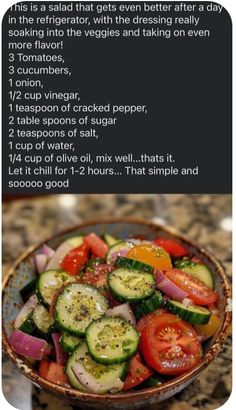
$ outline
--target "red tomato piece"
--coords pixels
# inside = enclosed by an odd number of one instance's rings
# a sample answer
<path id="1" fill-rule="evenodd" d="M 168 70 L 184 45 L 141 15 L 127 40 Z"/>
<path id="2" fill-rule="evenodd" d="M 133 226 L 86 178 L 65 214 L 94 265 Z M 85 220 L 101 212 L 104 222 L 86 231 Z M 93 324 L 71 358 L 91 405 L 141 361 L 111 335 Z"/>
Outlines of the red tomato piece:
<path id="1" fill-rule="evenodd" d="M 178 375 L 185 372 L 197 364 L 200 360 L 202 356 L 201 344 L 198 340 L 195 330 L 186 322 L 178 318 L 172 314 L 162 314 L 145 327 L 141 335 L 140 348 L 143 356 L 147 364 L 161 374 L 170 375 Z"/>
<path id="2" fill-rule="evenodd" d="M 188 250 L 183 246 L 173 240 L 172 240 L 165 238 L 158 238 L 153 240 L 154 243 L 165 250 L 171 257 L 180 257 L 188 255 Z"/>
<path id="3" fill-rule="evenodd" d="M 39 368 L 39 372 L 40 376 L 46 379 L 48 372 L 49 367 L 51 362 L 48 360 L 44 359 L 40 361 Z"/>
<path id="4" fill-rule="evenodd" d="M 89 247 L 87 243 L 83 243 L 83 244 L 73 249 L 69 252 L 66 255 L 62 261 L 60 265 L 62 269 L 63 269 L 67 272 L 72 275 L 76 275 L 80 273 L 81 268 L 85 265 L 88 260 L 89 256 Z"/>
<path id="5" fill-rule="evenodd" d="M 69 384 L 69 381 L 67 376 L 65 372 L 65 367 L 58 363 L 50 361 L 44 360 L 43 359 L 40 363 L 39 368 L 39 372 L 40 376 L 51 382 L 55 383 L 60 385 Z"/>
<path id="6" fill-rule="evenodd" d="M 125 380 L 123 390 L 129 390 L 140 384 L 145 380 L 150 377 L 153 373 L 153 370 L 149 368 L 142 363 L 140 354 L 138 352 L 131 360 L 128 374 Z"/>
<path id="7" fill-rule="evenodd" d="M 168 279 L 172 281 L 189 295 L 189 298 L 193 300 L 195 304 L 200 305 L 208 305 L 215 302 L 217 299 L 217 293 L 202 282 L 197 278 L 192 276 L 192 275 L 182 271 L 178 269 L 171 269 L 165 273 Z"/>
<path id="8" fill-rule="evenodd" d="M 84 239 L 85 243 L 90 247 L 92 252 L 95 257 L 105 258 L 106 255 L 108 251 L 108 246 L 99 236 L 94 233 L 92 233 L 84 237 Z"/>
<path id="9" fill-rule="evenodd" d="M 86 271 L 82 278 L 82 282 L 86 284 L 90 284 L 96 287 L 100 287 L 108 285 L 107 284 L 107 279 L 108 273 L 112 270 L 112 266 L 107 264 L 102 264 L 98 265 L 93 267 L 95 268 L 91 271 Z"/>
<path id="10" fill-rule="evenodd" d="M 141 334 L 143 330 L 147 325 L 151 323 L 151 321 L 155 319 L 158 316 L 165 313 L 169 313 L 167 311 L 161 308 L 147 314 L 140 319 L 137 323 L 136 327 L 140 334 Z"/>

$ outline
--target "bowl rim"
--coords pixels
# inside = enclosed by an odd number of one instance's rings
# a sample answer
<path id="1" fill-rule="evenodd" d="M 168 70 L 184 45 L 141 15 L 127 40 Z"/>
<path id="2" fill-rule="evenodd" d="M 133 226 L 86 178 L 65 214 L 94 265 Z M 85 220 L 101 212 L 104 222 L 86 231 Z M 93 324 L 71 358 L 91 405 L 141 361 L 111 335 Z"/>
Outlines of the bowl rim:
<path id="1" fill-rule="evenodd" d="M 9 281 L 14 274 L 15 270 L 19 265 L 22 262 L 45 243 L 55 238 L 72 232 L 76 230 L 95 225 L 121 223 L 140 224 L 163 232 L 173 236 L 186 243 L 187 245 L 195 248 L 214 265 L 221 278 L 226 303 L 222 325 L 218 335 L 210 348 L 199 363 L 187 372 L 172 379 L 161 385 L 155 387 L 143 389 L 138 391 L 133 391 L 115 394 L 99 394 L 87 392 L 83 392 L 71 387 L 70 388 L 54 384 L 41 377 L 37 372 L 29 367 L 23 358 L 21 358 L 13 350 L 9 344 L 6 332 L 4 320 L 2 314 L 2 341 L 4 351 L 10 359 L 19 369 L 24 375 L 34 383 L 49 391 L 54 391 L 60 395 L 68 396 L 72 399 L 80 399 L 89 402 L 89 400 L 95 401 L 101 399 L 112 402 L 118 402 L 124 400 L 133 400 L 167 392 L 168 390 L 189 382 L 207 367 L 210 363 L 219 353 L 231 330 L 232 316 L 231 300 L 232 296 L 231 287 L 227 276 L 223 267 L 213 254 L 198 245 L 176 229 L 167 225 L 161 225 L 151 221 L 142 218 L 122 217 L 111 217 L 98 220 L 94 219 L 85 220 L 81 223 L 59 231 L 43 240 L 28 247 L 15 261 L 8 270 L 2 283 L 2 308 L 3 310 L 4 295 L 5 289 Z"/>

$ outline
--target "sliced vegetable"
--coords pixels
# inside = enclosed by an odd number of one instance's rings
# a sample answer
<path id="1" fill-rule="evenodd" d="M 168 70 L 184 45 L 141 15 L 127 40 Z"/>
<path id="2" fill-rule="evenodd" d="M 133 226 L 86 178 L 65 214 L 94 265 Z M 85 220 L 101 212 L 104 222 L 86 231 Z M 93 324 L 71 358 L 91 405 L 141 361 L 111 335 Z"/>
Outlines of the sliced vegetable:
<path id="1" fill-rule="evenodd" d="M 188 260 L 184 260 L 182 261 L 175 261 L 174 266 L 175 264 L 175 267 L 197 278 L 208 286 L 209 288 L 214 289 L 214 281 L 213 276 L 209 268 L 205 265 L 201 263 L 196 263 L 192 261 Z"/>
<path id="2" fill-rule="evenodd" d="M 26 302 L 29 298 L 31 296 L 34 294 L 35 294 L 36 286 L 38 279 L 39 278 L 35 278 L 32 280 L 23 287 L 20 291 L 21 296 L 24 302 Z"/>
<path id="3" fill-rule="evenodd" d="M 32 313 L 38 302 L 37 296 L 36 295 L 32 295 L 24 305 L 21 309 L 16 318 L 14 322 L 14 327 L 15 329 L 19 329 L 27 333 L 32 333 L 34 326 L 32 319 Z"/>
<path id="4" fill-rule="evenodd" d="M 99 363 L 106 364 L 110 364 L 121 363 L 134 356 L 137 350 L 139 341 L 139 335 L 135 327 L 128 322 L 118 317 L 103 317 L 91 323 L 86 330 L 86 341 L 89 352 L 93 359 Z"/>
<path id="5" fill-rule="evenodd" d="M 95 266 L 100 266 L 98 265 L 103 264 L 105 263 L 105 259 L 104 258 L 100 258 L 96 257 L 97 258 L 90 258 L 86 264 L 85 270 L 89 270 L 93 271 L 93 270 Z"/>
<path id="6" fill-rule="evenodd" d="M 81 339 L 68 333 L 64 331 L 62 334 L 60 341 L 60 344 L 62 348 L 65 352 L 70 353 L 74 351 L 77 346 L 81 343 Z"/>
<path id="7" fill-rule="evenodd" d="M 108 245 L 98 236 L 94 233 L 92 233 L 84 237 L 84 239 L 85 243 L 91 248 L 92 254 L 96 257 L 98 257 L 105 258 L 107 254 L 108 250 Z"/>
<path id="8" fill-rule="evenodd" d="M 166 273 L 167 278 L 169 279 L 182 289 L 188 294 L 190 299 L 191 299 L 198 305 L 205 305 L 213 303 L 217 300 L 217 293 L 211 289 L 197 278 L 187 273 L 177 269 L 172 269 Z"/>
<path id="9" fill-rule="evenodd" d="M 153 275 L 136 270 L 132 270 L 123 268 L 119 268 L 109 273 L 108 278 L 108 283 L 110 291 L 114 298 L 122 302 L 126 301 L 135 303 L 147 298 L 151 296 L 155 291 L 156 282 Z"/>
<path id="10" fill-rule="evenodd" d="M 163 298 L 161 292 L 157 291 L 148 299 L 142 301 L 134 307 L 135 311 L 136 318 L 139 319 L 143 316 L 149 313 L 154 311 L 163 305 Z"/>
<path id="11" fill-rule="evenodd" d="M 42 253 L 46 255 L 48 257 L 46 258 L 50 258 L 54 255 L 55 251 L 52 248 L 45 244 L 42 247 Z"/>
<path id="12" fill-rule="evenodd" d="M 119 242 L 120 242 L 120 240 L 109 234 L 105 234 L 104 233 L 103 238 L 107 244 L 108 246 L 109 247 L 110 247 Z"/>
<path id="13" fill-rule="evenodd" d="M 40 332 L 45 335 L 48 335 L 52 329 L 52 325 L 54 324 L 54 320 L 53 317 L 52 317 L 44 306 L 39 304 L 34 308 L 33 315 L 33 320 L 35 325 L 39 331 Z"/>
<path id="14" fill-rule="evenodd" d="M 165 313 L 168 313 L 168 311 L 161 308 L 147 314 L 140 319 L 139 320 L 136 327 L 140 334 L 141 334 L 144 328 L 153 321 L 156 317 L 161 315 Z"/>
<path id="15" fill-rule="evenodd" d="M 143 329 L 141 336 L 140 348 L 146 363 L 158 372 L 162 374 L 171 375 L 177 375 L 183 373 L 193 367 L 200 361 L 202 354 L 201 345 L 198 340 L 195 330 L 187 323 L 180 319 L 178 320 L 174 314 L 163 314 L 158 317 Z"/>
<path id="16" fill-rule="evenodd" d="M 150 244 L 146 243 L 139 245 L 137 245 L 130 250 L 127 255 L 128 258 L 131 258 L 150 265 L 157 269 L 166 270 L 171 269 L 172 266 L 171 259 L 168 253 L 163 249 L 151 243 Z"/>
<path id="17" fill-rule="evenodd" d="M 40 376 L 53 383 L 59 385 L 69 385 L 69 381 L 67 376 L 65 373 L 65 367 L 61 364 L 50 361 L 43 359 L 40 363 L 39 368 L 39 372 Z"/>
<path id="18" fill-rule="evenodd" d="M 41 272 L 45 271 L 46 265 L 47 265 L 48 257 L 46 255 L 42 253 L 43 254 L 36 254 L 34 258 L 35 262 L 35 265 L 38 273 L 40 274 Z"/>
<path id="19" fill-rule="evenodd" d="M 129 368 L 129 371 L 125 380 L 123 389 L 124 391 L 129 390 L 137 386 L 142 383 L 147 379 L 153 374 L 153 370 L 149 368 L 142 363 L 141 357 L 139 353 L 136 353 L 136 354 L 131 360 Z"/>
<path id="20" fill-rule="evenodd" d="M 9 338 L 9 342 L 11 346 L 18 354 L 23 356 L 27 358 L 29 358 L 37 360 L 42 360 L 43 357 L 45 353 L 47 347 L 47 343 L 45 340 L 29 335 L 18 330 L 14 330 L 10 337 Z"/>
<path id="21" fill-rule="evenodd" d="M 177 242 L 173 240 L 165 238 L 157 238 L 152 241 L 156 244 L 156 245 L 162 248 L 172 257 L 180 257 L 188 255 L 188 249 L 181 245 Z"/>
<path id="22" fill-rule="evenodd" d="M 131 307 L 129 303 L 124 303 L 126 304 L 122 304 L 107 310 L 106 312 L 106 316 L 113 317 L 120 317 L 134 325 L 136 324 L 136 320 L 133 312 Z"/>
<path id="23" fill-rule="evenodd" d="M 211 314 L 210 318 L 207 324 L 199 325 L 194 326 L 195 329 L 198 335 L 204 337 L 205 340 L 211 337 L 216 333 L 220 326 L 220 321 L 219 317 L 214 314 Z"/>
<path id="24" fill-rule="evenodd" d="M 53 300 L 54 296 L 57 292 L 63 285 L 71 282 L 75 282 L 76 278 L 76 277 L 70 275 L 66 272 L 62 270 L 48 270 L 50 271 L 43 272 L 40 276 L 37 283 L 37 295 L 40 301 L 46 306 L 50 306 Z"/>
<path id="25" fill-rule="evenodd" d="M 170 297 L 180 301 L 188 297 L 188 293 L 186 292 L 178 286 L 172 281 L 166 277 L 166 275 L 161 271 L 156 269 L 155 273 L 157 284 L 157 288 Z"/>
<path id="26" fill-rule="evenodd" d="M 78 275 L 87 262 L 89 257 L 89 248 L 87 244 L 83 242 L 83 244 L 75 248 L 74 248 L 69 252 L 65 256 L 60 264 L 61 268 L 72 275 Z"/>
<path id="27" fill-rule="evenodd" d="M 208 323 L 209 320 L 211 315 L 211 312 L 207 309 L 203 307 L 194 305 L 186 306 L 184 304 L 177 301 L 169 300 L 166 305 L 169 310 L 174 314 L 187 321 L 188 323 L 193 324 L 204 324 Z"/>
<path id="28" fill-rule="evenodd" d="M 125 257 L 131 248 L 135 247 L 134 246 L 131 242 L 125 241 L 119 241 L 119 242 L 110 247 L 106 257 L 107 263 L 111 264 L 112 263 L 116 260 L 118 256 L 120 256 Z"/>
<path id="29" fill-rule="evenodd" d="M 65 241 L 58 247 L 51 258 L 46 266 L 45 270 L 49 271 L 50 270 L 60 269 L 60 264 L 63 259 L 67 253 L 75 247 L 75 246 L 71 244 L 67 241 Z"/>
<path id="30" fill-rule="evenodd" d="M 90 284 L 96 287 L 96 288 L 100 288 L 104 286 L 106 287 L 107 285 L 107 281 L 108 273 L 112 271 L 113 267 L 111 265 L 107 264 L 102 264 L 98 265 L 94 265 L 93 270 L 86 271 L 81 279 L 82 283 L 89 284 Z"/>
<path id="31" fill-rule="evenodd" d="M 60 342 L 61 334 L 59 333 L 53 333 L 52 336 L 53 342 L 55 347 L 56 355 L 56 362 L 64 366 L 65 366 L 68 357 L 67 353 L 64 352 L 61 347 Z"/>
<path id="32" fill-rule="evenodd" d="M 96 320 L 105 313 L 108 307 L 108 303 L 107 301 L 98 290 L 91 286 L 78 283 L 66 285 L 59 295 L 55 305 L 55 315 L 54 313 L 55 320 L 59 328 L 77 336 L 84 335 L 86 329 L 92 320 Z"/>
<path id="33" fill-rule="evenodd" d="M 138 270 L 142 272 L 151 273 L 151 275 L 154 271 L 154 268 L 151 266 L 142 262 L 140 262 L 136 260 L 125 257 L 118 256 L 114 262 L 115 266 L 120 267 L 122 267 L 134 270 Z"/>
<path id="34" fill-rule="evenodd" d="M 114 393 L 118 391 L 122 390 L 124 384 L 122 381 L 127 371 L 127 363 L 116 364 L 106 366 L 95 362 L 90 356 L 85 342 L 82 342 L 69 359 L 66 368 L 66 372 L 72 386 L 81 390 L 102 394 L 108 392 Z"/>
<path id="35" fill-rule="evenodd" d="M 78 247 L 83 244 L 84 240 L 84 237 L 81 235 L 77 236 L 74 236 L 67 239 L 66 242 L 67 243 L 73 247 L 71 248 L 75 248 Z"/>

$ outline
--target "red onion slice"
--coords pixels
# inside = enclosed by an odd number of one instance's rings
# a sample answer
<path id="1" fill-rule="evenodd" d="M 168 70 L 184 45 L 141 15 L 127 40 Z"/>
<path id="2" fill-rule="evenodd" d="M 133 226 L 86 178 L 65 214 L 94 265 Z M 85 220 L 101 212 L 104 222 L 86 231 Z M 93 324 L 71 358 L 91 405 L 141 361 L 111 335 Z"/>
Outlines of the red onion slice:
<path id="1" fill-rule="evenodd" d="M 126 304 L 123 304 L 107 310 L 106 313 L 107 316 L 116 316 L 121 317 L 129 322 L 134 325 L 136 325 L 136 320 L 133 312 L 129 303 L 124 303 Z"/>
<path id="2" fill-rule="evenodd" d="M 39 274 L 45 271 L 46 266 L 48 259 L 48 257 L 46 255 L 42 253 L 43 254 L 36 254 L 34 258 L 35 262 L 35 265 L 37 270 Z"/>
<path id="3" fill-rule="evenodd" d="M 53 332 L 52 337 L 54 343 L 56 354 L 56 359 L 57 363 L 62 364 L 60 365 L 65 365 L 68 358 L 68 357 L 67 353 L 62 350 L 61 346 L 59 340 L 60 342 L 61 334 L 59 333 L 54 333 Z"/>
<path id="4" fill-rule="evenodd" d="M 50 260 L 46 266 L 46 270 L 57 269 L 61 268 L 60 267 L 60 264 L 61 262 L 68 252 L 74 248 L 74 246 L 69 243 L 65 241 L 58 247 Z"/>
<path id="5" fill-rule="evenodd" d="M 164 273 L 159 270 L 157 271 L 156 269 L 155 274 L 157 282 L 157 288 L 167 295 L 175 300 L 180 301 L 188 297 L 188 294 L 174 283 L 166 277 Z"/>
<path id="6" fill-rule="evenodd" d="M 50 258 L 54 255 L 55 251 L 50 247 L 48 245 L 44 244 L 42 247 L 42 253 L 46 255 L 49 259 Z"/>
<path id="7" fill-rule="evenodd" d="M 19 355 L 36 360 L 41 360 L 44 356 L 46 349 L 47 351 L 48 346 L 47 342 L 45 340 L 29 335 L 18 330 L 14 330 L 10 337 L 9 338 L 9 342 L 11 346 Z"/>
<path id="8" fill-rule="evenodd" d="M 37 296 L 36 295 L 32 295 L 24 305 L 20 311 L 15 319 L 14 324 L 14 328 L 17 329 L 19 328 L 36 306 L 38 302 Z"/>

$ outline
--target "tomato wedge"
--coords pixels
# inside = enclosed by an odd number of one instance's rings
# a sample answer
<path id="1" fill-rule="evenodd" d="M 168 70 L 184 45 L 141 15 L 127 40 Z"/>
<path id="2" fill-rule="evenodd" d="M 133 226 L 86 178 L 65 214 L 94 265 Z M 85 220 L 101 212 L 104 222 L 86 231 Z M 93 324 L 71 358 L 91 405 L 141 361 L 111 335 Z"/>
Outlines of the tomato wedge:
<path id="1" fill-rule="evenodd" d="M 40 376 L 53 383 L 61 385 L 65 385 L 65 384 L 69 385 L 69 381 L 67 376 L 65 373 L 65 367 L 58 363 L 50 361 L 44 360 L 43 359 L 40 363 L 39 368 L 39 372 Z"/>
<path id="2" fill-rule="evenodd" d="M 140 348 L 143 356 L 147 364 L 161 374 L 170 375 L 178 375 L 185 372 L 194 366 L 200 361 L 202 354 L 201 345 L 198 340 L 196 332 L 189 324 L 182 320 L 171 314 L 164 314 L 159 316 L 148 325 L 144 329 L 141 335 Z"/>
<path id="3" fill-rule="evenodd" d="M 85 242 L 81 245 L 73 249 L 69 252 L 66 255 L 62 261 L 60 265 L 62 269 L 63 269 L 67 272 L 72 275 L 76 275 L 80 272 L 81 268 L 85 265 L 88 260 L 89 254 L 89 247 Z"/>
<path id="4" fill-rule="evenodd" d="M 143 329 L 153 320 L 158 316 L 161 314 L 166 313 L 167 313 L 167 311 L 161 308 L 156 310 L 152 312 L 151 312 L 144 316 L 138 321 L 136 326 L 139 333 L 142 333 Z"/>
<path id="5" fill-rule="evenodd" d="M 90 247 L 92 252 L 95 257 L 105 258 L 106 255 L 108 251 L 108 246 L 99 236 L 94 233 L 92 233 L 84 237 L 84 239 L 85 243 Z"/>
<path id="6" fill-rule="evenodd" d="M 170 256 L 175 257 L 180 257 L 188 255 L 188 251 L 185 247 L 174 241 L 166 238 L 158 238 L 153 240 L 154 243 L 164 249 Z"/>
<path id="7" fill-rule="evenodd" d="M 217 293 L 211 289 L 197 278 L 192 276 L 192 275 L 184 272 L 178 269 L 171 269 L 165 273 L 168 279 L 172 281 L 182 289 L 188 293 L 189 298 L 193 300 L 195 304 L 200 305 L 207 305 L 213 303 L 217 300 Z"/>
<path id="8" fill-rule="evenodd" d="M 150 377 L 153 373 L 153 370 L 149 368 L 142 363 L 140 354 L 138 352 L 131 360 L 128 374 L 125 380 L 123 390 L 129 390 L 140 384 L 145 380 Z"/>

